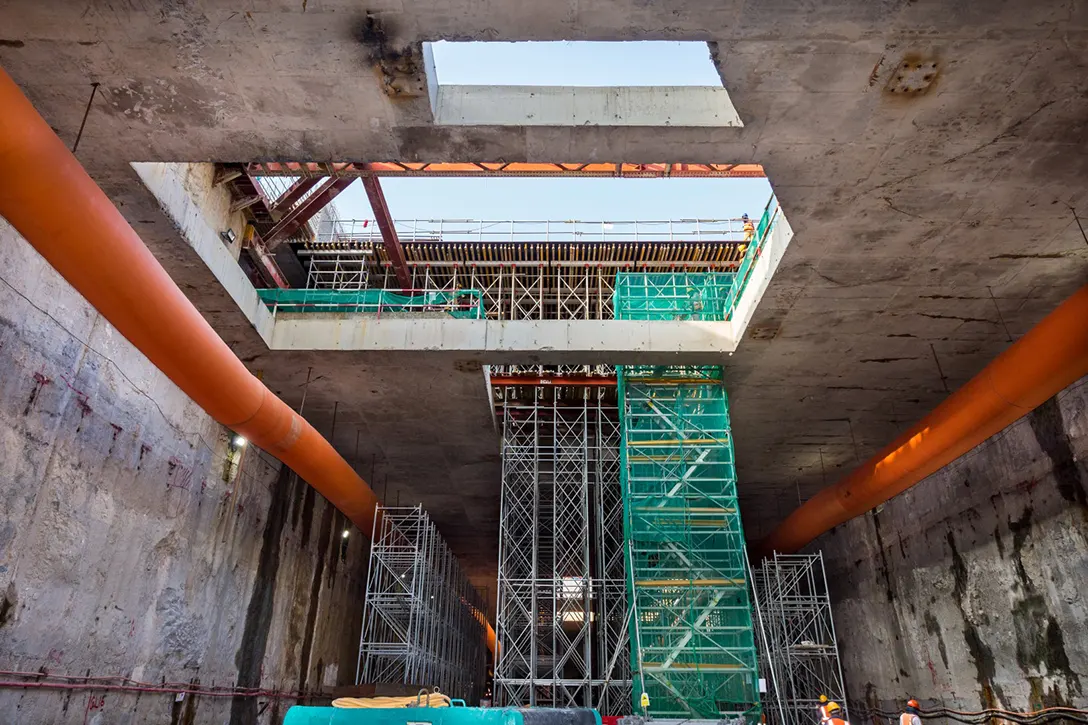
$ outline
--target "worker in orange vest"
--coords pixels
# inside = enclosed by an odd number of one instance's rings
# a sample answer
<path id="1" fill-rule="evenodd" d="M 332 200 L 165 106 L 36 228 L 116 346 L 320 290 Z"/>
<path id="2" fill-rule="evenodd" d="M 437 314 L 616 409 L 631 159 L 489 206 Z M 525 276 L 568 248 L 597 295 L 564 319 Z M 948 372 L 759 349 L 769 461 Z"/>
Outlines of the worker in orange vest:
<path id="1" fill-rule="evenodd" d="M 746 213 L 742 217 L 744 240 L 745 243 L 749 243 L 754 239 L 755 231 L 755 225 Z"/>
<path id="2" fill-rule="evenodd" d="M 907 701 L 906 711 L 900 714 L 899 725 L 922 725 L 919 715 L 919 704 L 914 698 Z"/>
<path id="3" fill-rule="evenodd" d="M 849 725 L 848 721 L 841 717 L 842 712 L 840 706 L 836 703 L 832 701 L 828 701 L 825 705 L 821 705 L 821 713 L 826 713 L 826 717 L 821 718 L 821 725 Z"/>

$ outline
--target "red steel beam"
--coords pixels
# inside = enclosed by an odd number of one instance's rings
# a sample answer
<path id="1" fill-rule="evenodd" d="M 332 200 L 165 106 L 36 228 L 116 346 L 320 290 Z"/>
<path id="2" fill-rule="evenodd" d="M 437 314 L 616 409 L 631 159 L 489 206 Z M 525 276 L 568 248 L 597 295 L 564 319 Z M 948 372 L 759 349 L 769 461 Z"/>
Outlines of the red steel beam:
<path id="1" fill-rule="evenodd" d="M 265 234 L 265 244 L 269 250 L 274 249 L 281 242 L 297 232 L 301 227 L 334 199 L 341 192 L 355 180 L 353 177 L 330 177 L 323 181 L 317 191 L 300 204 L 291 210 Z"/>
<path id="2" fill-rule="evenodd" d="M 294 176 L 411 177 L 469 177 L 492 176 L 502 177 L 517 176 L 546 177 L 690 178 L 765 178 L 764 168 L 760 164 L 620 163 L 420 163 L 398 162 L 344 163 L 269 162 L 248 164 L 248 173 L 258 176 Z"/>
<path id="3" fill-rule="evenodd" d="M 247 224 L 243 239 L 243 247 L 259 265 L 276 286 L 282 289 L 290 288 L 290 284 L 286 280 L 273 256 L 269 253 L 265 244 L 252 224 Z"/>
<path id="4" fill-rule="evenodd" d="M 304 177 L 295 181 L 292 186 L 279 197 L 271 202 L 269 210 L 273 218 L 278 221 L 286 212 L 308 192 L 320 182 L 320 177 Z"/>
<path id="5" fill-rule="evenodd" d="M 618 380 L 614 377 L 599 377 L 572 375 L 515 376 L 514 374 L 505 376 L 491 376 L 490 385 L 497 387 L 528 386 L 571 386 L 594 387 L 615 387 Z"/>
<path id="6" fill-rule="evenodd" d="M 379 178 L 372 176 L 362 177 L 361 182 L 365 190 L 373 211 L 375 218 L 383 239 L 385 250 L 396 275 L 398 282 L 404 290 L 412 287 L 411 277 L 402 246 L 396 232 L 393 220 L 380 185 Z"/>

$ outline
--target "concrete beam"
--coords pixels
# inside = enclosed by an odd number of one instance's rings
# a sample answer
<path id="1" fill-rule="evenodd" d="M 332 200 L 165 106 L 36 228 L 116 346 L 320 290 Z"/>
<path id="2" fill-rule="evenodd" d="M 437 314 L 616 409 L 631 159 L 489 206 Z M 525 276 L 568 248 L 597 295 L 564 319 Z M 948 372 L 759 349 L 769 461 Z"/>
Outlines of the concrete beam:
<path id="1" fill-rule="evenodd" d="M 739 127 L 744 126 L 725 88 L 711 87 L 561 87 L 440 85 L 432 93 L 434 120 L 436 125 L 499 126 L 611 126 Z"/>
<path id="2" fill-rule="evenodd" d="M 206 265 L 265 342 L 272 337 L 273 316 L 258 295 L 238 263 L 236 256 L 221 240 L 219 232 L 225 229 L 242 227 L 242 217 L 214 203 L 213 196 L 218 193 L 225 195 L 224 191 L 217 187 L 199 188 L 186 173 L 190 165 L 152 162 L 140 162 L 131 164 L 142 182 L 155 197 L 163 211 L 175 225 L 183 238 Z"/>
<path id="3" fill-rule="evenodd" d="M 716 364 L 735 350 L 737 341 L 729 322 L 556 320 L 500 321 L 491 320 L 376 318 L 358 313 L 282 313 L 276 316 L 270 342 L 271 350 L 294 351 L 314 350 L 331 351 L 412 351 L 453 352 L 485 358 L 487 363 L 592 364 Z"/>

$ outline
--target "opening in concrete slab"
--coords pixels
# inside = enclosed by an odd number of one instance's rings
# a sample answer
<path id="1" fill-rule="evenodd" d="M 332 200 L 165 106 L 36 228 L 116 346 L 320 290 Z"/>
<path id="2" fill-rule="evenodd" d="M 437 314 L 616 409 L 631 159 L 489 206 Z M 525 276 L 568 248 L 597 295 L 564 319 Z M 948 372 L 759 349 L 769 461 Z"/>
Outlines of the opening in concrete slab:
<path id="1" fill-rule="evenodd" d="M 442 350 L 447 346 L 499 363 L 531 359 L 545 365 L 574 353 L 606 365 L 635 350 L 640 355 L 690 353 L 693 359 L 715 359 L 735 349 L 793 234 L 765 178 L 729 178 L 735 167 L 713 164 L 597 164 L 644 178 L 557 178 L 573 172 L 548 170 L 554 178 L 420 179 L 427 172 L 388 172 L 382 164 L 252 164 L 184 164 L 144 163 L 133 168 L 271 349 Z M 551 182 L 564 189 L 507 190 L 506 201 L 553 199 L 551 210 L 493 204 L 489 220 L 473 200 L 498 201 L 498 186 L 533 184 Z M 745 195 L 718 187 L 705 194 L 707 206 L 686 206 L 696 193 L 670 191 L 696 182 L 752 187 Z M 407 188 L 383 194 L 378 180 L 392 175 Z M 644 186 L 663 201 L 657 206 L 633 199 Z M 270 274 L 246 274 L 243 256 L 247 254 Z M 661 178 L 671 172 L 719 175 L 716 179 Z M 619 309 L 615 301 L 621 288 L 638 303 Z M 407 189 L 436 183 L 466 187 L 462 190 Z M 441 210 L 426 200 L 437 198 L 461 201 Z M 288 257 L 298 274 L 286 274 L 277 261 Z M 594 182 L 609 185 L 603 189 L 571 188 Z"/>
<path id="2" fill-rule="evenodd" d="M 735 127 L 743 126 L 718 73 L 706 42 L 646 41 L 606 42 L 440 42 L 423 44 L 429 95 L 436 125 L 555 125 Z"/>

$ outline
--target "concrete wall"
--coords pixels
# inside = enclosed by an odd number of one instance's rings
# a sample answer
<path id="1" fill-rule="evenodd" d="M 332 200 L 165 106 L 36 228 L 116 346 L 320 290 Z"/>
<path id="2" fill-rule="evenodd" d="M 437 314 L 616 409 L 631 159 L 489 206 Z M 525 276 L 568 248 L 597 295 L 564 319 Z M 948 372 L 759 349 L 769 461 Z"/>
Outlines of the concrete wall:
<path id="1" fill-rule="evenodd" d="M 364 537 L 355 532 L 340 551 L 345 519 L 306 485 L 253 447 L 232 453 L 229 433 L 202 412 L 91 308 L 5 222 L 0 224 L 0 670 L 83 676 L 124 676 L 145 682 L 181 682 L 298 691 L 353 680 L 367 551 Z M 177 703 L 173 694 L 64 690 L 27 690 L 5 687 L 0 688 L 0 721 L 46 723 L 263 723 L 279 721 L 290 700 L 188 697 Z"/>
<path id="2" fill-rule="evenodd" d="M 1083 378 L 1027 416 L 875 512 L 850 522 L 819 540 L 825 552 L 850 700 L 890 708 L 912 696 L 930 706 L 942 705 L 969 710 L 995 706 L 1018 710 L 1061 704 L 1088 707 L 1088 466 L 1088 378 Z"/>

